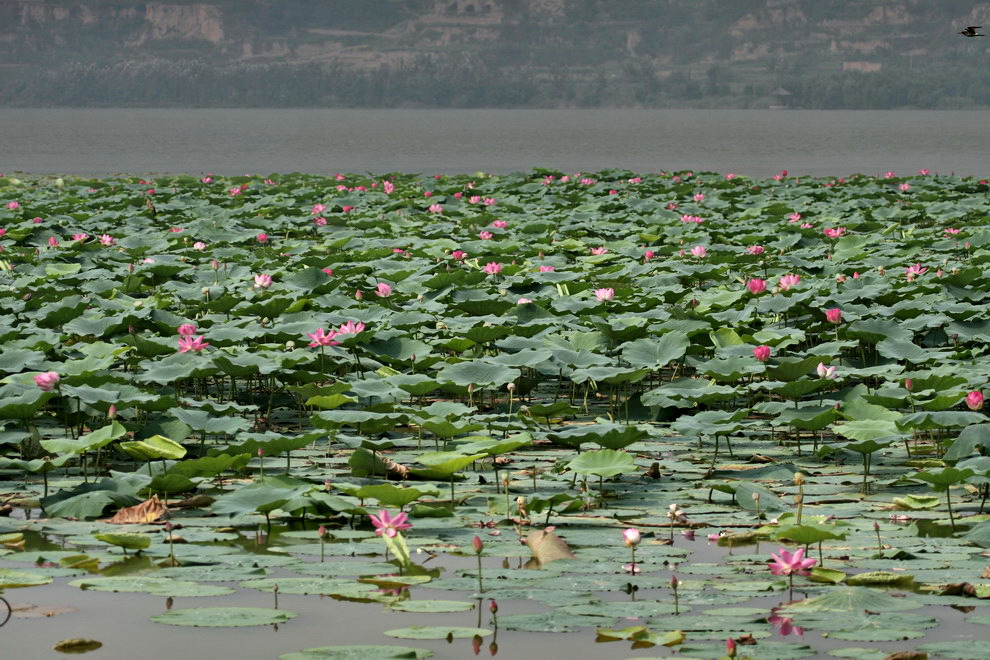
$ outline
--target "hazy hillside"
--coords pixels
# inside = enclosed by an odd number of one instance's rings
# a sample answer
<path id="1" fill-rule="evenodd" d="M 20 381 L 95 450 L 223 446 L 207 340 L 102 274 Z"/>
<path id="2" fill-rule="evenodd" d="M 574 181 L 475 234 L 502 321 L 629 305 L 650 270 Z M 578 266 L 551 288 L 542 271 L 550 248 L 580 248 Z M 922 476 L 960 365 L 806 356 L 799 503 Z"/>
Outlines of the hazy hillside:
<path id="1" fill-rule="evenodd" d="M 645 106 L 764 107 L 775 103 L 801 107 L 990 107 L 990 37 L 967 39 L 955 33 L 965 25 L 990 25 L 990 2 L 909 0 L 225 0 L 210 2 L 157 2 L 6 0 L 0 3 L 0 105 L 383 106 L 505 106 Z"/>

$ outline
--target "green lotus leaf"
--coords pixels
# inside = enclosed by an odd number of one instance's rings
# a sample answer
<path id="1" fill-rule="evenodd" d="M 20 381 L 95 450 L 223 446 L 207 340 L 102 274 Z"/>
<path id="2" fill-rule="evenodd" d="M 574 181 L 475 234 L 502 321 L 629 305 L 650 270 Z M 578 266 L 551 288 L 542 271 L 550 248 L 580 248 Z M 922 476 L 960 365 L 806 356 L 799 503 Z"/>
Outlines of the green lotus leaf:
<path id="1" fill-rule="evenodd" d="M 150 547 L 151 542 L 151 538 L 145 534 L 135 533 L 127 533 L 119 532 L 117 533 L 99 533 L 92 535 L 97 539 L 118 547 L 135 550 L 142 550 Z"/>
<path id="2" fill-rule="evenodd" d="M 2 568 L 0 568 L 0 589 L 27 587 L 48 584 L 54 579 L 50 576 Z"/>
<path id="3" fill-rule="evenodd" d="M 388 636 L 404 639 L 446 639 L 450 638 L 459 639 L 470 639 L 477 636 L 484 637 L 491 635 L 493 631 L 482 628 L 474 628 L 451 626 L 412 626 L 412 627 L 388 630 L 383 633 Z"/>
<path id="4" fill-rule="evenodd" d="M 212 608 L 196 608 L 173 610 L 151 617 L 152 621 L 168 625 L 198 627 L 243 627 L 283 623 L 295 617 L 295 613 L 286 610 L 240 607 L 214 607 Z"/>
<path id="5" fill-rule="evenodd" d="M 340 646 L 332 646 L 316 647 L 280 655 L 278 660 L 381 660 L 416 659 L 432 657 L 433 652 L 427 649 L 401 646 L 379 645 L 344 645 Z"/>
<path id="6" fill-rule="evenodd" d="M 567 469 L 582 475 L 602 477 L 606 478 L 635 471 L 638 469 L 634 462 L 633 458 L 630 454 L 610 449 L 584 452 L 567 464 Z"/>

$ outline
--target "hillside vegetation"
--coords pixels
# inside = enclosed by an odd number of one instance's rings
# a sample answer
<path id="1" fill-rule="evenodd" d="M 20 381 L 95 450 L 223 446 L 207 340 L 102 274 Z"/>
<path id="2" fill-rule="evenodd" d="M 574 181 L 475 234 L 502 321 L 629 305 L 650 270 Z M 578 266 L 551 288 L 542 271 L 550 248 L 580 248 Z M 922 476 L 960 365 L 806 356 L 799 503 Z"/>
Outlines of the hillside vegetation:
<path id="1" fill-rule="evenodd" d="M 858 108 L 952 108 L 990 105 L 990 39 L 967 39 L 955 34 L 966 25 L 990 25 L 990 3 L 913 0 L 449 0 L 235 0 L 207 2 L 155 2 L 11 0 L 0 5 L 0 101 L 6 105 L 143 106 L 528 107 L 640 106 Z"/>

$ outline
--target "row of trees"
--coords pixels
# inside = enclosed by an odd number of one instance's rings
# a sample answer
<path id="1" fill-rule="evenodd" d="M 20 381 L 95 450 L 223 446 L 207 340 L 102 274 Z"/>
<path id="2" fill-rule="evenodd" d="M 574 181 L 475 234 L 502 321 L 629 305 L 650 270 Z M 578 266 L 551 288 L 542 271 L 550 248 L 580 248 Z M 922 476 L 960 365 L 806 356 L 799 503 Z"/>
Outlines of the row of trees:
<path id="1" fill-rule="evenodd" d="M 0 103 L 10 106 L 35 107 L 41 106 L 356 107 L 765 107 L 774 102 L 770 93 L 780 84 L 790 92 L 789 105 L 802 108 L 945 108 L 990 106 L 990 70 L 974 66 L 943 71 L 936 69 L 887 68 L 882 73 L 778 71 L 775 80 L 744 81 L 715 66 L 700 74 L 686 69 L 662 74 L 645 63 L 629 63 L 621 67 L 591 67 L 554 71 L 526 67 L 504 68 L 479 60 L 443 65 L 423 60 L 401 68 L 384 67 L 369 73 L 322 65 L 216 65 L 200 61 L 175 62 L 163 60 L 109 64 L 80 64 L 54 69 L 28 67 L 0 69 Z"/>

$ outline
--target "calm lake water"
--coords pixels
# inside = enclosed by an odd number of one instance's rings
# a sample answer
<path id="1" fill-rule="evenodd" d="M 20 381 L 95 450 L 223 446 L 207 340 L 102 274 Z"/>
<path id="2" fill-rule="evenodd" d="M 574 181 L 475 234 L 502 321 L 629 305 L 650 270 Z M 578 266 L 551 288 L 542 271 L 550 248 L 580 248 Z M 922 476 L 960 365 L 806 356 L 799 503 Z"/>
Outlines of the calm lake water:
<path id="1" fill-rule="evenodd" d="M 118 173 L 212 173 L 229 174 L 287 172 L 386 172 L 457 173 L 483 171 L 499 173 L 547 167 L 573 172 L 620 168 L 646 173 L 665 169 L 700 169 L 765 177 L 786 168 L 793 175 L 874 174 L 890 170 L 906 175 L 925 167 L 934 172 L 980 175 L 990 174 L 990 111 L 632 110 L 464 110 L 174 109 L 0 109 L 0 172 L 56 173 L 87 175 Z"/>

